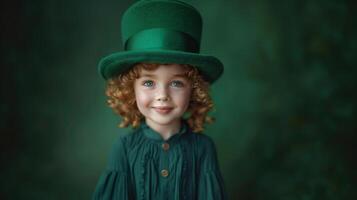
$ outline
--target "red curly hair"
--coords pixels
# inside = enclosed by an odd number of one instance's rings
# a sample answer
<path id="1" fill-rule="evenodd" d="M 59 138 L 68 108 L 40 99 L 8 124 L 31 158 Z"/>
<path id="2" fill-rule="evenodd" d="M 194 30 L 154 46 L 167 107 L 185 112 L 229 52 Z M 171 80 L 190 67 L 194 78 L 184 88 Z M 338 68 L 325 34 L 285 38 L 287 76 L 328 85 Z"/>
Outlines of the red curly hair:
<path id="1" fill-rule="evenodd" d="M 134 128 L 138 127 L 141 121 L 144 117 L 137 108 L 134 89 L 134 81 L 140 77 L 140 73 L 142 69 L 149 70 L 155 70 L 162 64 L 142 63 L 137 64 L 128 71 L 112 78 L 107 81 L 106 94 L 108 97 L 107 103 L 114 111 L 122 117 L 122 120 L 118 127 L 127 127 L 130 125 Z M 185 69 L 185 74 L 192 85 L 192 90 L 190 102 L 188 107 L 186 113 L 190 114 L 186 120 L 193 132 L 200 132 L 204 130 L 204 123 L 213 123 L 214 118 L 207 116 L 208 112 L 213 108 L 213 103 L 209 93 L 209 83 L 203 79 L 196 68 L 189 65 L 181 65 Z"/>

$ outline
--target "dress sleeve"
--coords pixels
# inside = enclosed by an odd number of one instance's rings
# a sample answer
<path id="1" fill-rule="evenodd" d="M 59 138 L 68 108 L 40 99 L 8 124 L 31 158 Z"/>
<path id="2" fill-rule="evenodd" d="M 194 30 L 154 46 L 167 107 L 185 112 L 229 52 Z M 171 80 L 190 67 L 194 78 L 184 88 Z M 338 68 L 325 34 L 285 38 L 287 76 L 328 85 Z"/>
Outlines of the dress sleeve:
<path id="1" fill-rule="evenodd" d="M 109 160 L 107 167 L 100 177 L 93 195 L 93 200 L 126 200 L 133 199 L 132 196 L 131 182 L 129 176 L 129 172 L 128 161 L 126 151 L 126 149 L 124 145 L 123 138 L 120 137 L 114 144 L 110 155 Z"/>
<path id="2" fill-rule="evenodd" d="M 217 157 L 217 153 L 215 145 L 211 138 L 209 138 L 204 146 L 205 147 L 203 152 L 202 163 L 202 167 L 200 171 L 200 174 L 198 190 L 198 200 L 227 200 L 227 195 L 225 189 L 223 178 L 221 173 Z"/>

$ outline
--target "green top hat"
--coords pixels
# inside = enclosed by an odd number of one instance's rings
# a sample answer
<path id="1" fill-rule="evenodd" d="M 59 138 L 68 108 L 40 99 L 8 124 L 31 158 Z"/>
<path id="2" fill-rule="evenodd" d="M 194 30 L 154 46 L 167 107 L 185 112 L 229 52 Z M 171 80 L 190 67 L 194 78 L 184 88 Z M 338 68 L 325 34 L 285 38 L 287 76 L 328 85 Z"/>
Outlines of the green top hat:
<path id="1" fill-rule="evenodd" d="M 187 64 L 197 67 L 200 72 L 207 81 L 211 83 L 218 79 L 223 72 L 223 65 L 216 57 L 199 54 L 202 28 L 202 19 L 199 12 L 193 7 L 183 2 L 175 0 L 142 0 L 133 4 L 123 15 L 121 27 L 122 35 L 122 39 L 124 46 L 124 51 L 114 53 L 102 59 L 99 63 L 99 73 L 106 79 L 110 78 L 127 70 L 135 64 L 140 62 L 170 64 L 168 63 Z"/>

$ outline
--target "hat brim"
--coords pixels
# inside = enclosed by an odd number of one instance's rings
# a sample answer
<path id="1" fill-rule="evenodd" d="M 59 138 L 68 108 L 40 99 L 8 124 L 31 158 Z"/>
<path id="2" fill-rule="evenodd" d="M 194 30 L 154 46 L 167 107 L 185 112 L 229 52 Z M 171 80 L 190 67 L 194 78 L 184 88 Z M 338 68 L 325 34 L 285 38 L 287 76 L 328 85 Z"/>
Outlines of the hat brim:
<path id="1" fill-rule="evenodd" d="M 101 59 L 98 66 L 99 72 L 104 79 L 108 79 L 129 69 L 135 64 L 145 62 L 145 63 L 176 64 L 188 64 L 193 66 L 197 68 L 202 75 L 205 80 L 212 83 L 218 79 L 222 75 L 223 71 L 223 66 L 222 62 L 218 59 L 212 56 L 205 55 L 194 53 L 190 53 L 181 51 L 167 50 L 141 50 L 139 51 L 126 51 L 114 53 Z"/>

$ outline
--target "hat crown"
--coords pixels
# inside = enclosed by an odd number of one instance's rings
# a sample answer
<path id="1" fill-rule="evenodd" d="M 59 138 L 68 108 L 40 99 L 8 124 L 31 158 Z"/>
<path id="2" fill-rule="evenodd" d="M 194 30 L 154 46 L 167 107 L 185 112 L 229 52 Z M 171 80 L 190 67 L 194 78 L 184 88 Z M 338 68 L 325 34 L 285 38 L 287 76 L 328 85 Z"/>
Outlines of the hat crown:
<path id="1" fill-rule="evenodd" d="M 202 29 L 202 19 L 200 13 L 195 8 L 188 4 L 177 0 L 142 0 L 135 3 L 124 13 L 121 25 L 122 35 L 122 39 L 125 49 L 130 42 L 131 38 L 136 37 L 136 42 L 139 35 L 146 35 L 142 32 L 148 32 L 147 30 L 157 30 L 159 29 L 165 32 L 166 35 L 170 34 L 170 41 L 171 40 L 176 40 L 175 35 L 168 33 L 174 31 L 180 33 L 188 38 L 186 43 L 196 43 L 188 46 L 196 46 L 197 50 L 193 50 L 193 52 L 198 52 L 200 45 Z M 148 39 L 153 41 L 158 40 L 163 40 L 169 37 L 162 37 L 161 35 L 157 34 L 158 35 L 153 37 L 159 37 L 161 38 Z M 161 41 L 161 43 L 171 43 L 166 41 Z M 176 39 L 179 41 L 182 39 L 178 38 Z M 150 37 L 153 36 L 152 31 Z"/>
<path id="2" fill-rule="evenodd" d="M 124 47 L 124 51 L 114 53 L 102 59 L 99 64 L 99 73 L 106 79 L 116 76 L 128 70 L 137 63 L 158 63 L 165 64 L 169 63 L 186 64 L 196 67 L 206 81 L 212 83 L 220 77 L 223 72 L 223 65 L 220 60 L 212 56 L 204 55 L 199 53 L 200 47 L 202 28 L 202 18 L 199 12 L 195 8 L 188 4 L 177 0 L 142 0 L 136 2 L 128 8 L 122 17 L 121 25 L 122 39 Z"/>

